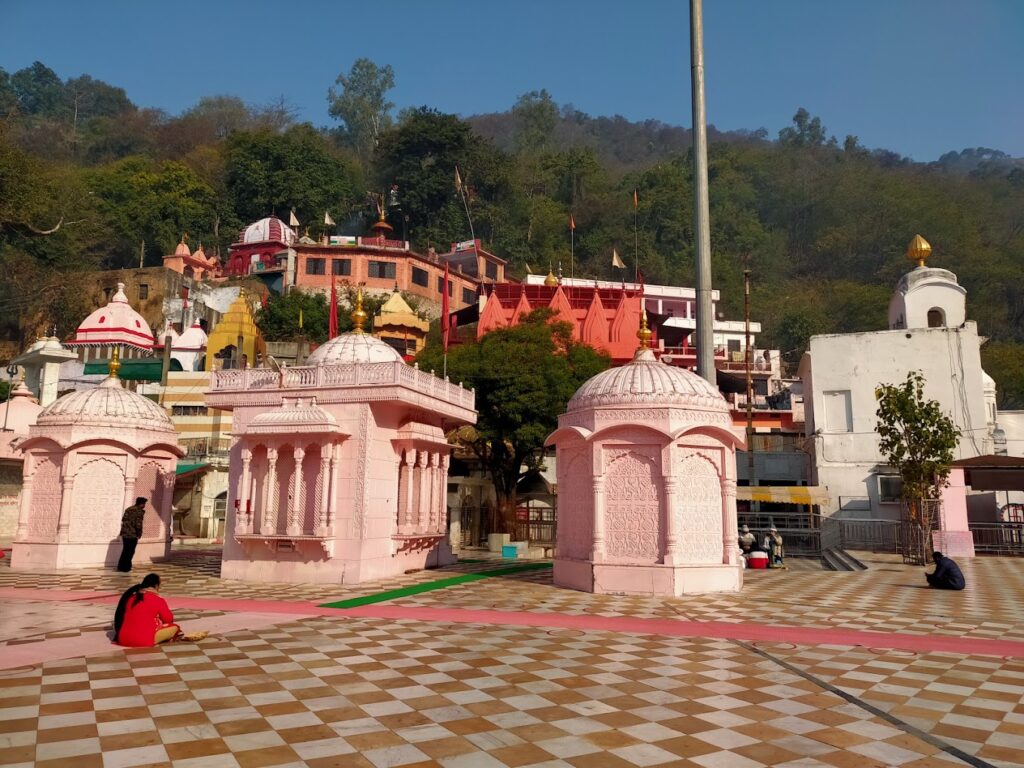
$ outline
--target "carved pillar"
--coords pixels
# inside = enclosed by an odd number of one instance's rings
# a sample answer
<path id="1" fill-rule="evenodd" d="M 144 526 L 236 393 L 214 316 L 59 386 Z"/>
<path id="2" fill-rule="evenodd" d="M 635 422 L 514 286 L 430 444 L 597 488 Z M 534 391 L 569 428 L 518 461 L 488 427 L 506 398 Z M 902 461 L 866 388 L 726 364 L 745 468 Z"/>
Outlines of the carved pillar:
<path id="1" fill-rule="evenodd" d="M 242 464 L 242 471 L 238 496 L 238 506 L 236 513 L 235 530 L 239 533 L 251 533 L 251 494 L 250 484 L 252 451 L 248 448 L 243 448 L 241 452 Z"/>
<path id="2" fill-rule="evenodd" d="M 438 519 L 436 528 L 439 532 L 447 534 L 448 525 L 447 506 L 447 490 L 448 470 L 450 462 L 450 457 L 446 449 L 440 455 L 440 463 L 438 471 L 439 486 L 438 501 Z"/>
<path id="3" fill-rule="evenodd" d="M 406 449 L 404 457 L 405 481 L 404 513 L 403 524 L 400 529 L 400 533 L 408 535 L 414 532 L 414 521 L 413 517 L 415 505 L 416 489 L 416 472 L 417 452 L 415 448 Z"/>
<path id="4" fill-rule="evenodd" d="M 134 504 L 136 497 L 135 490 L 136 480 L 134 468 L 129 465 L 125 478 L 124 489 L 124 500 L 123 507 L 126 508 Z"/>
<path id="5" fill-rule="evenodd" d="M 333 452 L 333 445 L 323 445 L 321 449 L 321 456 L 319 472 L 319 480 L 321 491 L 314 531 L 315 536 L 326 536 L 328 514 L 328 503 L 330 496 L 330 470 L 331 456 Z"/>
<path id="6" fill-rule="evenodd" d="M 593 533 L 592 561 L 596 563 L 604 561 L 605 545 L 605 504 L 604 481 L 603 477 L 594 477 L 592 483 L 594 506 Z"/>
<path id="7" fill-rule="evenodd" d="M 303 460 L 305 452 L 303 448 L 297 447 L 293 451 L 294 463 L 291 492 L 291 507 L 288 515 L 287 532 L 288 536 L 297 536 L 302 534 L 302 501 L 304 481 L 303 474 Z"/>
<path id="8" fill-rule="evenodd" d="M 32 490 L 34 482 L 34 457 L 29 453 L 25 458 L 25 470 L 23 478 L 18 520 L 15 541 L 26 541 L 28 535 L 29 523 L 32 501 Z"/>
<path id="9" fill-rule="evenodd" d="M 61 498 L 56 541 L 60 543 L 65 543 L 69 541 L 69 529 L 72 503 L 73 477 L 70 472 L 71 458 L 72 454 L 68 452 L 63 459 L 61 478 Z"/>
<path id="10" fill-rule="evenodd" d="M 666 550 L 664 560 L 664 564 L 678 564 L 680 557 L 680 525 L 678 503 L 678 489 L 679 483 L 676 477 L 664 477 L 666 521 Z"/>
<path id="11" fill-rule="evenodd" d="M 414 519 L 415 533 L 423 533 L 426 528 L 426 523 L 429 513 L 429 500 L 430 486 L 429 469 L 430 453 L 420 450 L 417 456 L 417 485 L 418 495 Z"/>
<path id="12" fill-rule="evenodd" d="M 723 527 L 723 547 L 724 551 L 723 562 L 732 565 L 739 565 L 741 555 L 738 540 L 736 504 L 737 485 L 735 479 L 725 477 L 721 481 Z"/>
<path id="13" fill-rule="evenodd" d="M 342 448 L 341 444 L 334 444 L 331 448 L 329 494 L 327 508 L 327 536 L 335 536 L 336 503 L 337 495 L 338 469 L 338 464 L 340 461 Z"/>
<path id="14" fill-rule="evenodd" d="M 264 502 L 261 517 L 261 528 L 260 533 L 265 536 L 276 534 L 277 507 L 278 499 L 277 486 L 278 482 L 277 473 L 277 458 L 278 454 L 276 449 L 268 447 L 267 452 L 268 465 L 264 491 Z"/>
<path id="15" fill-rule="evenodd" d="M 426 528 L 428 533 L 436 533 L 439 529 L 438 521 L 439 517 L 440 491 L 440 453 L 436 451 L 430 453 L 429 477 L 431 490 L 429 500 L 429 509 Z"/>

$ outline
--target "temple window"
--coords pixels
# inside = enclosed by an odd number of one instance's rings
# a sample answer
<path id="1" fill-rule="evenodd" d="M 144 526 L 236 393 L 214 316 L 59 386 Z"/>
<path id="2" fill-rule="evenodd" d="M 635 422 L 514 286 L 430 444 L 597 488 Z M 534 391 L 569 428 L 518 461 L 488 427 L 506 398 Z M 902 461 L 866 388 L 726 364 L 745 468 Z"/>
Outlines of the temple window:
<path id="1" fill-rule="evenodd" d="M 396 264 L 393 262 L 377 261 L 368 261 L 368 277 L 373 278 L 394 280 L 396 276 Z"/>
<path id="2" fill-rule="evenodd" d="M 931 328 L 946 327 L 944 312 L 938 308 L 933 308 L 928 311 L 927 316 L 928 327 Z"/>
<path id="3" fill-rule="evenodd" d="M 437 281 L 437 290 L 439 294 L 444 292 L 444 277 L 439 277 Z M 453 283 L 449 279 L 448 286 L 448 295 L 451 296 L 453 295 Z"/>
<path id="4" fill-rule="evenodd" d="M 497 280 L 498 271 L 497 264 L 492 262 L 487 261 L 485 264 L 485 273 L 486 277 L 493 280 Z"/>
<path id="5" fill-rule="evenodd" d="M 332 259 L 332 275 L 337 276 L 351 276 L 351 259 Z"/>
<path id="6" fill-rule="evenodd" d="M 411 279 L 413 284 L 425 287 L 429 286 L 429 276 L 427 271 L 414 266 L 412 269 L 412 274 Z"/>
<path id="7" fill-rule="evenodd" d="M 139 299 L 142 300 L 148 299 L 149 293 L 149 288 L 148 284 L 141 283 L 143 284 L 139 284 L 138 289 Z"/>
<path id="8" fill-rule="evenodd" d="M 322 258 L 308 258 L 306 261 L 306 274 L 311 275 L 325 275 L 326 260 Z"/>
<path id="9" fill-rule="evenodd" d="M 473 304 L 476 300 L 477 296 L 475 291 L 471 289 L 467 288 L 462 288 L 462 299 L 463 303 L 467 304 Z"/>

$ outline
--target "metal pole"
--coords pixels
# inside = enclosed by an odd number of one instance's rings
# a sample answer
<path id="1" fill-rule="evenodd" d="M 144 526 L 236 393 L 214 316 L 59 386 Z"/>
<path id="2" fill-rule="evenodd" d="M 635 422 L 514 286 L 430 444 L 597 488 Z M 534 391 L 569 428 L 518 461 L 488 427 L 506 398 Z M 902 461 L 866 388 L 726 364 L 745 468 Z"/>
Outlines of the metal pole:
<path id="1" fill-rule="evenodd" d="M 744 304 L 745 338 L 746 398 L 746 437 L 747 445 L 746 450 L 748 471 L 747 476 L 749 487 L 757 486 L 754 456 L 753 398 L 752 361 L 753 351 L 751 345 L 750 318 L 750 269 L 745 269 L 743 273 L 744 279 Z M 751 501 L 751 510 L 756 512 L 759 508 L 759 502 Z"/>
<path id="2" fill-rule="evenodd" d="M 7 428 L 10 405 L 13 388 L 13 379 L 18 371 L 18 367 L 14 365 L 9 365 L 6 370 L 9 377 L 9 388 L 7 396 L 6 403 L 4 423 L 2 431 L 4 432 L 8 431 Z"/>
<path id="3" fill-rule="evenodd" d="M 697 306 L 697 354 L 698 374 L 713 385 L 717 385 L 714 357 L 713 316 L 709 214 L 707 148 L 703 44 L 702 0 L 691 0 L 691 68 L 694 175 L 694 223 Z"/>

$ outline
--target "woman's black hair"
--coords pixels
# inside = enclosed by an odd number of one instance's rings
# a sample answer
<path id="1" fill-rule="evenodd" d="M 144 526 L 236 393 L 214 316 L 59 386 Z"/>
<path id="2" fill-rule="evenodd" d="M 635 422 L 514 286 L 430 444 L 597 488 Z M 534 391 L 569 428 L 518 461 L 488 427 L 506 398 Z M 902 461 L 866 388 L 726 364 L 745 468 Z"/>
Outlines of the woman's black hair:
<path id="1" fill-rule="evenodd" d="M 124 619 L 129 599 L 135 595 L 135 604 L 142 602 L 143 597 L 140 590 L 156 587 L 160 585 L 160 578 L 158 574 L 150 573 L 145 576 L 139 584 L 134 585 L 124 592 L 120 598 L 115 611 L 114 622 L 114 642 L 117 642 L 119 633 Z"/>

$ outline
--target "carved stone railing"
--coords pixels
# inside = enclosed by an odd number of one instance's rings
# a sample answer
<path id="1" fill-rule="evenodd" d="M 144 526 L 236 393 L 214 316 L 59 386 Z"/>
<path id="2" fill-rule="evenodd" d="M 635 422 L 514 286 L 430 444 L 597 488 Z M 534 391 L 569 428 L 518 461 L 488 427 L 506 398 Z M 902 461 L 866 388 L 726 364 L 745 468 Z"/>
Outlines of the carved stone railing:
<path id="1" fill-rule="evenodd" d="M 338 388 L 394 385 L 403 386 L 469 409 L 474 409 L 475 393 L 471 390 L 399 361 L 394 362 L 283 367 L 279 372 L 266 368 L 215 371 L 212 376 L 211 392 L 228 392 L 282 388 L 286 389 L 332 387 Z"/>

